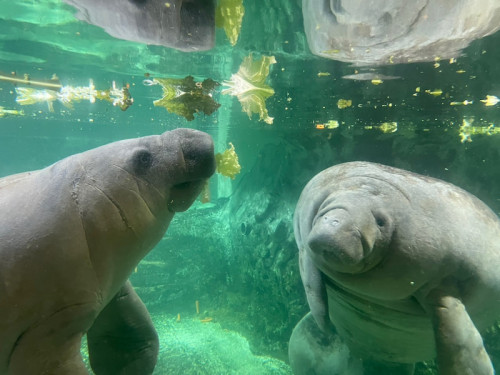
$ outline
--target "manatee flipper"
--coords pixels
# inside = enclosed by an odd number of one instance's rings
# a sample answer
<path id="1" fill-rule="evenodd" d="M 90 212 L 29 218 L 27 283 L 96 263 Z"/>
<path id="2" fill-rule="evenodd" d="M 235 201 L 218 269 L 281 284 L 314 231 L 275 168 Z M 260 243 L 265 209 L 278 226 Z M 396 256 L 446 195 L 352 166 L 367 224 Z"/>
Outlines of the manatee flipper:
<path id="1" fill-rule="evenodd" d="M 308 313 L 296 324 L 289 341 L 288 352 L 290 365 L 294 375 L 362 375 L 366 375 L 363 368 L 363 363 L 361 359 L 351 353 L 348 347 L 337 333 L 333 332 L 326 334 L 319 328 L 312 313 Z"/>
<path id="2" fill-rule="evenodd" d="M 327 296 L 326 290 L 322 275 L 319 269 L 314 264 L 312 260 L 303 247 L 299 247 L 299 270 L 306 294 L 311 313 L 319 328 L 327 335 L 335 331 L 329 319 Z"/>
<path id="3" fill-rule="evenodd" d="M 127 375 L 144 374 L 152 374 L 157 360 L 159 347 L 158 336 L 146 307 L 131 285 L 129 280 L 101 312 L 88 332 L 87 337 L 90 362 L 92 368 L 96 375 L 115 374 Z"/>
<path id="4" fill-rule="evenodd" d="M 461 300 L 455 295 L 458 295 L 456 287 L 452 287 L 445 291 L 440 289 L 432 291 L 426 299 L 430 304 L 429 311 L 431 315 L 435 338 L 437 354 L 437 359 L 440 375 L 464 375 L 468 374 L 481 375 L 494 375 L 494 370 L 491 361 L 484 347 L 482 338 L 468 314 Z"/>
<path id="5" fill-rule="evenodd" d="M 312 314 L 308 312 L 297 324 L 294 329 L 290 338 L 288 350 L 289 358 L 289 362 L 294 375 L 377 375 L 381 374 L 388 375 L 414 375 L 414 364 L 391 363 L 372 359 L 362 359 L 356 354 L 351 352 L 349 348 L 342 338 L 334 331 L 330 333 L 326 334 L 319 328 Z"/>

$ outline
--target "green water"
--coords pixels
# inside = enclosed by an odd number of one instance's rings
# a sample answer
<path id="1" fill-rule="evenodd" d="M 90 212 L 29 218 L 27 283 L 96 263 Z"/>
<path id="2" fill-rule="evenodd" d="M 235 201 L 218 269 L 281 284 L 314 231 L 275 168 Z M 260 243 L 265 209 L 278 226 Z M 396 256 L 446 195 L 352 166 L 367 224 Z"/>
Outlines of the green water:
<path id="1" fill-rule="evenodd" d="M 185 53 L 160 46 L 151 46 L 112 38 L 98 27 L 75 20 L 72 8 L 56 0 L 0 0 L 0 75 L 30 76 L 32 80 L 49 80 L 55 73 L 63 86 L 87 86 L 90 80 L 100 89 L 129 84 L 134 103 L 125 112 L 105 101 L 75 102 L 70 108 L 55 100 L 52 112 L 46 102 L 22 106 L 16 102 L 15 85 L 0 81 L 0 106 L 24 112 L 24 116 L 0 116 L 0 176 L 42 168 L 64 157 L 117 140 L 159 133 L 179 127 L 190 127 L 208 132 L 214 138 L 217 152 L 222 152 L 230 141 L 235 147 L 243 170 L 234 180 L 218 175 L 211 180 L 211 204 L 196 202 L 188 212 L 177 215 L 162 241 L 138 267 L 131 280 L 150 311 L 160 336 L 161 346 L 157 374 L 172 373 L 201 374 L 291 373 L 287 365 L 287 344 L 293 327 L 308 310 L 298 270 L 298 255 L 293 237 L 292 214 L 300 192 L 310 178 L 327 166 L 351 160 L 369 160 L 444 179 L 472 192 L 500 214 L 500 134 L 473 134 L 470 142 L 461 142 L 460 129 L 464 119 L 478 128 L 500 125 L 500 104 L 487 106 L 482 102 L 488 94 L 500 97 L 500 32 L 473 42 L 453 63 L 447 60 L 379 67 L 377 73 L 402 78 L 376 83 L 343 79 L 344 75 L 354 74 L 357 68 L 344 63 L 313 56 L 307 46 L 299 0 L 244 0 L 245 12 L 238 44 L 231 46 L 223 30 L 217 29 L 215 49 L 204 52 Z M 182 78 L 191 74 L 198 81 L 210 78 L 220 83 L 230 79 L 247 55 L 276 57 L 266 82 L 275 92 L 266 102 L 272 126 L 244 113 L 236 97 L 222 94 L 220 85 L 212 96 L 221 105 L 213 115 L 196 114 L 193 122 L 152 104 L 163 95 L 160 86 L 144 86 L 143 81 L 150 78 Z M 381 132 L 380 124 L 397 122 L 397 132 Z M 488 338 L 492 356 L 498 353 L 498 339 Z M 336 105 L 339 99 L 353 100 L 350 107 L 341 109 Z M 338 129 L 320 129 L 330 121 L 339 121 Z M 228 347 L 236 347 L 233 358 L 226 351 Z M 195 301 L 199 301 L 201 313 L 196 314 Z M 209 323 L 198 323 L 202 318 L 213 318 Z M 449 104 L 466 101 L 474 102 L 468 105 Z"/>

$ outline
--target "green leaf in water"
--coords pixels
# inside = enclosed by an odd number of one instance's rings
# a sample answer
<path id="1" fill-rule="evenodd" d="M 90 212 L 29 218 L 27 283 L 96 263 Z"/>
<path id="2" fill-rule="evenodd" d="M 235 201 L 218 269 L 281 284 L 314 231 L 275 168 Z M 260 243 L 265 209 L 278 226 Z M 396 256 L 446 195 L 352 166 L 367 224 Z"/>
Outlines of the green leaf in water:
<path id="1" fill-rule="evenodd" d="M 182 79 L 165 78 L 167 79 L 154 78 L 153 83 L 161 85 L 163 92 L 163 97 L 153 102 L 154 105 L 164 107 L 167 111 L 184 117 L 189 121 L 194 120 L 194 113 L 202 112 L 207 115 L 210 115 L 217 110 L 220 106 L 212 97 L 212 91 L 220 84 L 211 79 L 206 79 L 202 82 L 195 82 L 193 76 L 188 76 Z"/>
<path id="2" fill-rule="evenodd" d="M 262 120 L 269 124 L 273 124 L 273 118 L 269 116 L 265 103 L 266 99 L 274 94 L 273 88 L 267 85 L 265 81 L 269 74 L 270 69 L 270 65 L 276 63 L 275 56 L 263 56 L 259 59 L 254 61 L 252 55 L 245 57 L 237 73 L 232 75 L 230 81 L 224 81 L 222 85 L 230 87 L 222 91 L 222 94 L 229 94 L 237 97 L 242 107 L 243 111 L 247 113 L 250 119 L 253 113 L 259 114 L 259 120 Z"/>
<path id="3" fill-rule="evenodd" d="M 241 29 L 242 22 L 245 11 L 243 5 L 243 0 L 220 0 L 219 4 L 216 10 L 216 18 L 215 16 L 216 27 L 224 29 L 226 35 L 230 42 L 232 46 L 236 45 Z"/>

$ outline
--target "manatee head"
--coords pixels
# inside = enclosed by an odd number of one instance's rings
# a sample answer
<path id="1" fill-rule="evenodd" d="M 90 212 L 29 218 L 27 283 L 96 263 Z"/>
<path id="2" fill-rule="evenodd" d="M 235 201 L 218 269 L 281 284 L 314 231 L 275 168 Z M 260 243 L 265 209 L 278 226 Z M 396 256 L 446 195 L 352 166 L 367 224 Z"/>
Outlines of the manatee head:
<path id="1" fill-rule="evenodd" d="M 160 185 L 166 182 L 166 186 L 169 191 L 168 209 L 172 212 L 180 212 L 188 209 L 202 190 L 207 180 L 215 171 L 214 145 L 211 137 L 206 133 L 190 129 L 179 129 L 164 133 L 160 136 L 163 150 L 163 154 L 159 150 L 159 157 L 156 164 L 151 162 L 149 174 L 150 181 Z M 142 151 L 139 151 L 137 168 L 139 173 L 143 168 Z M 154 155 L 146 152 L 146 169 L 150 159 L 154 160 Z M 177 163 L 168 163 L 177 156 Z M 168 181 L 161 177 L 162 173 L 167 177 Z"/>
<path id="2" fill-rule="evenodd" d="M 384 252 L 388 249 L 394 229 L 394 223 L 388 211 L 378 204 L 376 199 L 354 191 L 341 192 L 337 191 L 327 197 L 320 206 L 312 222 L 312 226 L 306 240 L 310 255 L 317 267 L 325 273 L 331 275 L 337 272 L 344 273 L 359 273 L 367 271 L 376 265 L 382 259 Z"/>
<path id="3" fill-rule="evenodd" d="M 145 235 L 149 237 L 152 231 L 156 231 L 156 237 L 163 234 L 175 212 L 185 211 L 193 203 L 208 179 L 215 172 L 215 161 L 212 138 L 206 133 L 190 129 L 177 129 L 163 134 L 115 142 L 75 156 L 81 169 L 74 181 L 73 195 L 79 205 L 87 228 L 94 226 L 100 231 L 121 231 L 124 226 L 138 237 Z M 68 162 L 74 163 L 75 159 L 69 157 Z"/>
<path id="4" fill-rule="evenodd" d="M 188 209 L 200 192 L 208 179 L 215 172 L 215 161 L 213 141 L 209 135 L 200 131 L 188 129 L 177 129 L 159 135 L 144 137 L 116 142 L 73 156 L 53 165 L 51 173 L 66 180 L 70 188 L 72 206 L 76 206 L 84 232 L 91 262 L 103 289 L 110 291 L 107 295 L 111 296 L 121 287 L 138 262 L 162 239 L 175 213 Z"/>

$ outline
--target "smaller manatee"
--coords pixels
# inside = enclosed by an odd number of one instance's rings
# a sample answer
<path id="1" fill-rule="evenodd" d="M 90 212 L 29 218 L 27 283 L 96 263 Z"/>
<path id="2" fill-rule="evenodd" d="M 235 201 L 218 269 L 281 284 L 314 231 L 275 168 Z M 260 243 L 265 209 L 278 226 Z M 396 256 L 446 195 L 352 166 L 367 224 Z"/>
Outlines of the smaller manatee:
<path id="1" fill-rule="evenodd" d="M 311 313 L 320 328 L 327 334 L 333 327 L 355 355 L 384 363 L 393 368 L 393 364 L 402 364 L 401 371 L 410 373 L 415 362 L 437 358 L 440 375 L 492 375 L 494 371 L 479 332 L 494 324 L 500 313 L 500 220 L 483 202 L 460 188 L 445 182 L 399 169 L 369 162 L 351 162 L 328 168 L 314 177 L 303 190 L 295 210 L 294 229 L 299 252 L 300 271 Z"/>

